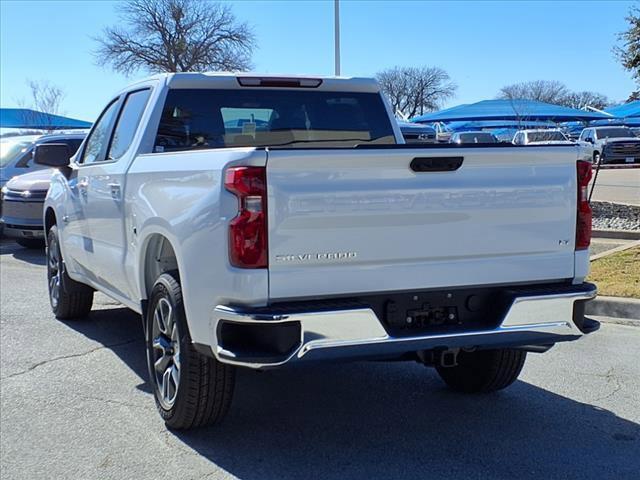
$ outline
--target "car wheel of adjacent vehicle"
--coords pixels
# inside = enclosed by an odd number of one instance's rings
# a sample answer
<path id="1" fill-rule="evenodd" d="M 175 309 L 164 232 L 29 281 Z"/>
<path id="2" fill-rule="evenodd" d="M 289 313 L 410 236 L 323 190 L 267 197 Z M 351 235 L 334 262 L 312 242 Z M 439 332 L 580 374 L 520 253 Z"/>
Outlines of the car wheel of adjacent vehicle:
<path id="1" fill-rule="evenodd" d="M 47 259 L 47 275 L 49 296 L 51 307 L 57 319 L 70 319 L 83 318 L 87 316 L 91 310 L 92 306 L 94 293 L 93 289 L 70 278 L 66 272 L 64 263 L 59 245 L 59 239 L 56 226 L 53 226 L 48 233 L 46 253 Z"/>
<path id="2" fill-rule="evenodd" d="M 21 246 L 26 248 L 33 249 L 41 249 L 45 248 L 45 241 L 41 239 L 24 239 L 20 238 L 22 239 L 16 239 L 16 243 Z"/>
<path id="3" fill-rule="evenodd" d="M 148 365 L 157 409 L 169 428 L 184 429 L 201 426 L 218 422 L 225 416 L 231 403 L 235 382 L 235 368 L 198 353 L 192 345 L 184 310 L 181 287 L 176 274 L 164 273 L 157 280 L 151 293 L 146 314 L 146 344 Z"/>
<path id="4" fill-rule="evenodd" d="M 503 389 L 512 384 L 518 377 L 523 367 L 526 357 L 526 351 L 511 349 L 493 349 L 495 350 L 460 351 L 457 357 L 457 365 L 452 367 L 444 367 L 436 364 L 437 372 L 447 385 L 454 390 L 466 393 L 491 392 Z"/>

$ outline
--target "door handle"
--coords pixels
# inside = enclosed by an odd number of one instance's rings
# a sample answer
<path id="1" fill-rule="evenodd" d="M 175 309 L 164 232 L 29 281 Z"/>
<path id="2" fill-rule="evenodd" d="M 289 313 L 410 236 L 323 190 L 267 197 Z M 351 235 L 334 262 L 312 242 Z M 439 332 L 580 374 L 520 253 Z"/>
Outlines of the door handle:
<path id="1" fill-rule="evenodd" d="M 464 159 L 463 157 L 417 157 L 412 160 L 409 167 L 415 172 L 441 172 L 454 171 L 460 168 Z"/>
<path id="2" fill-rule="evenodd" d="M 87 190 L 89 183 L 88 177 L 82 177 L 77 183 L 77 187 L 80 193 L 80 194 L 85 195 L 87 194 Z"/>
<path id="3" fill-rule="evenodd" d="M 121 193 L 121 187 L 119 183 L 110 183 L 108 184 L 111 194 L 112 198 L 116 199 L 120 199 Z"/>

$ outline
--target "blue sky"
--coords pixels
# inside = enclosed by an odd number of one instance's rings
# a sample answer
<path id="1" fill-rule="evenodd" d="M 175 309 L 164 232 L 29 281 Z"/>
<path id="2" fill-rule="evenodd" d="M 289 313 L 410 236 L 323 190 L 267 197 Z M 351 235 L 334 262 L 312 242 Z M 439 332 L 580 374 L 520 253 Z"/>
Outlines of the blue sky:
<path id="1" fill-rule="evenodd" d="M 626 28 L 625 16 L 632 2 L 603 1 L 467 2 L 371 1 L 341 0 L 342 75 L 369 76 L 386 67 L 419 65 L 438 66 L 446 70 L 459 87 L 455 98 L 447 106 L 493 98 L 501 87 L 514 82 L 542 79 L 563 81 L 570 89 L 598 91 L 617 101 L 626 99 L 635 86 L 629 74 L 622 69 L 610 52 L 618 33 Z M 0 106 L 13 108 L 20 98 L 28 98 L 27 79 L 46 80 L 61 87 L 66 93 L 63 108 L 68 116 L 89 120 L 94 119 L 113 92 L 147 73 L 141 72 L 128 78 L 95 65 L 90 52 L 96 47 L 93 38 L 103 27 L 117 23 L 115 1 L 14 1 L 0 0 Z M 237 17 L 253 25 L 259 45 L 253 56 L 255 71 L 274 73 L 333 74 L 333 1 L 247 1 L 231 2 Z"/>

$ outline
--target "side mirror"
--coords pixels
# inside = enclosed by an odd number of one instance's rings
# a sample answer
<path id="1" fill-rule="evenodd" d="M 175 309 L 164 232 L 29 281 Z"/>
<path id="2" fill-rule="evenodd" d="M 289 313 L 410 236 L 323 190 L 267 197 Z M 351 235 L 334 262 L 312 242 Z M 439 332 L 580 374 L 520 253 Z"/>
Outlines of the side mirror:
<path id="1" fill-rule="evenodd" d="M 71 154 L 67 145 L 63 143 L 50 143 L 37 146 L 34 153 L 34 162 L 37 164 L 53 167 L 64 167 L 69 166 Z"/>

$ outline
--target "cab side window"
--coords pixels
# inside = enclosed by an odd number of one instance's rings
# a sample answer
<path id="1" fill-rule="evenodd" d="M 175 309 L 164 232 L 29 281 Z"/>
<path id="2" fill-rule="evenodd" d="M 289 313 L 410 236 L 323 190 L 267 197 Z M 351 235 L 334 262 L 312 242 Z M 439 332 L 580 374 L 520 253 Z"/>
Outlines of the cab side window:
<path id="1" fill-rule="evenodd" d="M 125 154 L 131 145 L 149 98 L 151 90 L 146 89 L 129 93 L 126 98 L 124 105 L 118 118 L 106 157 L 107 160 L 117 160 Z"/>
<path id="2" fill-rule="evenodd" d="M 88 138 L 82 154 L 81 163 L 88 164 L 99 161 L 104 160 L 111 129 L 117 113 L 119 103 L 117 98 L 110 103 L 102 113 L 96 123 Z"/>

